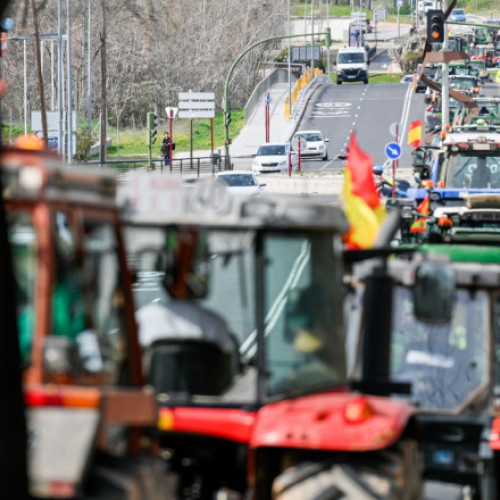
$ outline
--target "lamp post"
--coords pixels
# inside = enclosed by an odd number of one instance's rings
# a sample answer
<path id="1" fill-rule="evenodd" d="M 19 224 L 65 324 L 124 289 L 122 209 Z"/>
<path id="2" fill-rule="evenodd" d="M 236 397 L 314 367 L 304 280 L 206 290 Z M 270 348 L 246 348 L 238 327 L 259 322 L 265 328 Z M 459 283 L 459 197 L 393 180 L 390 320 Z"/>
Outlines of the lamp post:
<path id="1" fill-rule="evenodd" d="M 331 74 L 330 63 L 331 63 L 330 58 L 330 47 L 327 47 L 327 71 L 328 77 L 329 79 Z M 329 0 L 327 0 L 326 4 L 327 8 L 327 14 L 326 16 L 328 29 L 330 26 L 329 11 L 330 9 L 329 4 Z"/>
<path id="2" fill-rule="evenodd" d="M 64 155 L 64 141 L 63 110 L 63 44 L 62 21 L 62 0 L 58 0 L 58 72 L 58 146 L 58 151 L 60 155 Z"/>
<path id="3" fill-rule="evenodd" d="M 292 109 L 291 86 L 291 56 L 292 58 L 291 49 L 291 37 L 290 39 L 291 31 L 291 19 L 290 4 L 290 0 L 287 0 L 288 20 L 288 49 L 288 97 L 289 101 L 290 117 L 292 116 Z"/>
<path id="4" fill-rule="evenodd" d="M 92 129 L 92 33 L 91 29 L 92 19 L 91 0 L 88 0 L 88 40 L 87 44 L 88 54 L 88 98 L 87 109 L 88 131 L 88 135 L 89 141 L 91 141 Z"/>
<path id="5" fill-rule="evenodd" d="M 314 0 L 311 0 L 311 67 L 310 65 L 312 74 L 314 70 Z"/>
<path id="6" fill-rule="evenodd" d="M 72 102 L 72 59 L 71 36 L 71 0 L 67 0 L 67 102 L 67 125 L 68 139 L 67 143 L 68 147 L 67 152 L 67 160 L 69 164 L 73 164 L 73 124 L 72 117 L 73 113 Z"/>

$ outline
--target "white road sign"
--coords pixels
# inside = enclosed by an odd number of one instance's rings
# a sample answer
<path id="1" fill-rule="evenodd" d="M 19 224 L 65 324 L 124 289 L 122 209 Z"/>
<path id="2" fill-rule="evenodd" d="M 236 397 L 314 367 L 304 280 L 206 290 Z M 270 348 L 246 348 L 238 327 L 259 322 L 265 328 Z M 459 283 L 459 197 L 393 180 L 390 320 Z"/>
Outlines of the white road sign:
<path id="1" fill-rule="evenodd" d="M 179 92 L 178 97 L 179 101 L 200 100 L 214 100 L 215 98 L 215 93 L 213 92 L 193 92 L 189 91 L 191 92 Z"/>
<path id="2" fill-rule="evenodd" d="M 170 118 L 172 114 L 172 118 L 176 118 L 178 112 L 178 108 L 174 107 L 165 107 L 165 111 L 168 119 L 169 118 Z"/>
<path id="3" fill-rule="evenodd" d="M 178 109 L 179 107 L 179 118 L 215 118 L 215 105 L 214 101 L 215 97 L 215 92 L 194 92 L 190 91 L 188 92 L 181 92 L 178 94 L 179 98 Z"/>

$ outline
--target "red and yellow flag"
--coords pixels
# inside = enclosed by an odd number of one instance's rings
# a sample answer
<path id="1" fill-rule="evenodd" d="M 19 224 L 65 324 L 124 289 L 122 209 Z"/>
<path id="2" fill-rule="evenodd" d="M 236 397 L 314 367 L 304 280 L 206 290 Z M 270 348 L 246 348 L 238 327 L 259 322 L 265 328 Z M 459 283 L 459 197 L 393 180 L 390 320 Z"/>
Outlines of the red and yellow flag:
<path id="1" fill-rule="evenodd" d="M 421 202 L 416 209 L 419 213 L 427 217 L 430 213 L 430 203 L 429 194 L 428 192 L 426 196 Z"/>
<path id="2" fill-rule="evenodd" d="M 415 220 L 410 227 L 409 232 L 412 233 L 425 233 L 426 231 L 427 220 L 426 217 L 422 217 Z"/>
<path id="3" fill-rule="evenodd" d="M 373 177 L 373 164 L 371 156 L 360 149 L 358 145 L 356 136 L 353 131 L 350 138 L 348 153 L 347 165 L 344 175 L 344 183 L 342 191 L 343 207 L 351 228 L 345 239 L 348 245 L 353 248 L 372 248 L 375 242 L 381 224 L 386 214 L 386 210 L 379 197 Z"/>
<path id="4" fill-rule="evenodd" d="M 408 134 L 408 144 L 414 147 L 418 147 L 420 143 L 422 132 L 422 121 L 421 119 L 412 122 L 409 127 Z"/>

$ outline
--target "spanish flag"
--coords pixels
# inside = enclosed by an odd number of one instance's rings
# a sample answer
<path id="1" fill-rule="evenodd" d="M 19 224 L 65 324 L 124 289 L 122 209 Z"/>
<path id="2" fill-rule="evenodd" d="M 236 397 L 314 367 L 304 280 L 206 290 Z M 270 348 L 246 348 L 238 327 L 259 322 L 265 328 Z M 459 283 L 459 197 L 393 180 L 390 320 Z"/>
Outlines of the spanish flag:
<path id="1" fill-rule="evenodd" d="M 427 217 L 430 213 L 430 201 L 429 194 L 428 192 L 426 196 L 418 206 L 416 209 L 419 213 Z"/>
<path id="2" fill-rule="evenodd" d="M 427 222 L 426 217 L 420 217 L 422 218 L 417 218 L 412 224 L 410 227 L 409 232 L 412 233 L 425 233 L 426 231 Z"/>
<path id="3" fill-rule="evenodd" d="M 414 147 L 418 147 L 420 143 L 422 132 L 422 121 L 421 119 L 412 122 L 409 127 L 408 136 L 408 144 Z"/>
<path id="4" fill-rule="evenodd" d="M 371 156 L 360 149 L 354 131 L 351 135 L 348 150 L 347 166 L 344 175 L 344 182 L 342 192 L 343 208 L 350 225 L 350 230 L 344 239 L 350 248 L 364 249 L 373 247 L 381 224 L 386 214 L 385 208 L 381 202 L 373 177 L 373 164 Z"/>

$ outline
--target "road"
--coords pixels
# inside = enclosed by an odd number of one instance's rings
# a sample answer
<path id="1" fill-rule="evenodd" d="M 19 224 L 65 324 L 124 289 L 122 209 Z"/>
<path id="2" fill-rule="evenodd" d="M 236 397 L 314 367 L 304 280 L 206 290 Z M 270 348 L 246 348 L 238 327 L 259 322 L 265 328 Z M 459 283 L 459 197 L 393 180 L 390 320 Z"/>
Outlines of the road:
<path id="1" fill-rule="evenodd" d="M 409 146 L 407 138 L 409 123 L 419 119 L 424 120 L 425 105 L 423 94 L 412 93 L 411 84 L 392 83 L 363 85 L 356 84 L 331 85 L 320 87 L 310 100 L 297 129 L 320 129 L 329 141 L 327 145 L 330 160 L 302 160 L 301 165 L 303 172 L 321 171 L 327 173 L 339 172 L 343 167 L 343 160 L 337 156 L 344 154 L 352 131 L 356 132 L 361 149 L 370 154 L 374 165 L 383 165 L 387 160 L 384 146 L 397 139 L 390 131 L 392 124 L 399 124 L 399 140 L 402 150 L 399 166 L 401 174 L 406 177 L 411 176 L 411 154 L 413 147 Z M 483 87 L 481 95 L 494 96 L 499 94 L 499 85 L 489 81 Z"/>
<path id="2" fill-rule="evenodd" d="M 342 160 L 334 159 L 345 153 L 351 132 L 355 131 L 361 148 L 372 156 L 374 165 L 386 162 L 385 147 L 387 143 L 397 140 L 390 130 L 392 124 L 398 124 L 399 137 L 402 147 L 401 166 L 409 167 L 411 163 L 411 149 L 407 144 L 406 138 L 409 123 L 423 116 L 425 106 L 422 95 L 412 93 L 410 84 L 367 84 L 331 85 L 321 88 L 310 101 L 298 128 L 303 129 L 320 129 L 329 140 L 328 149 L 330 161 L 322 162 L 315 160 L 305 161 L 303 167 L 304 171 L 320 170 L 325 171 L 333 171 L 342 167 Z"/>

